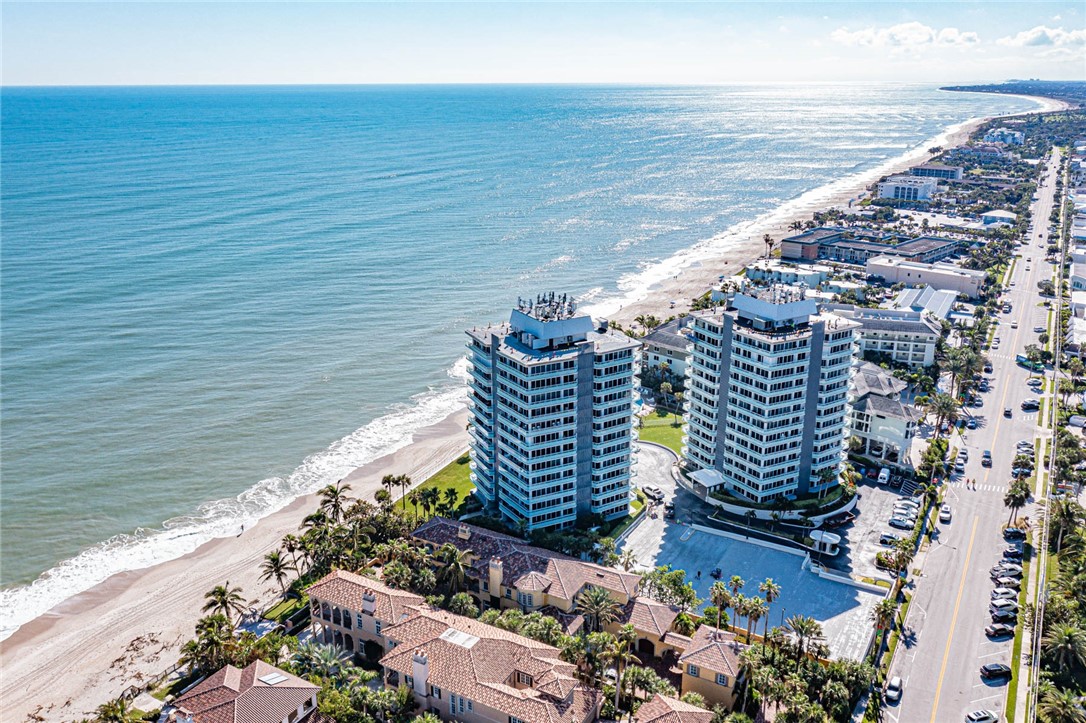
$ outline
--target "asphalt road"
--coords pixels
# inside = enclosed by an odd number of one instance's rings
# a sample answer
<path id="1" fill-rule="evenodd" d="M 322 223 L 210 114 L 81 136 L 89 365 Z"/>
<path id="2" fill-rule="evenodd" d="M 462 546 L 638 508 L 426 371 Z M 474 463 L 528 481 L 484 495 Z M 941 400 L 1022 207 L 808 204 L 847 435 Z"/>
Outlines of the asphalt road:
<path id="1" fill-rule="evenodd" d="M 952 445 L 970 450 L 965 474 L 951 482 L 946 497 L 954 512 L 952 523 L 940 525 L 938 534 L 925 556 L 922 576 L 915 580 L 913 601 L 903 646 L 899 649 L 890 674 L 902 677 L 906 689 L 900 704 L 887 707 L 887 718 L 896 723 L 961 721 L 968 711 L 984 708 L 1003 715 L 1008 683 L 989 683 L 979 678 L 979 666 L 994 662 L 1011 663 L 1011 640 L 991 641 L 984 635 L 984 627 L 991 621 L 987 610 L 993 585 L 988 570 L 1001 558 L 1002 540 L 1001 529 L 1010 516 L 1001 499 L 1010 482 L 1010 467 L 1017 441 L 1039 436 L 1037 413 L 1025 414 L 1019 407 L 1024 399 L 1039 396 L 1027 386 L 1028 372 L 1015 364 L 1014 357 L 1039 338 L 1033 327 L 1047 324 L 1047 310 L 1042 306 L 1036 283 L 1051 276 L 1053 266 L 1043 260 L 1058 163 L 1056 158 L 1050 165 L 1033 210 L 1036 226 L 1027 246 L 1021 246 L 1007 295 L 1013 306 L 1012 314 L 1001 314 L 997 334 L 1002 342 L 987 353 L 993 365 L 991 392 L 984 394 L 984 407 L 970 410 L 982 418 L 979 429 L 954 437 Z M 991 450 L 994 464 L 989 469 L 981 466 L 983 450 Z M 978 490 L 966 489 L 963 478 L 976 479 Z M 1012 418 L 1003 417 L 1003 409 L 1012 409 Z M 1015 319 L 1019 328 L 1010 328 Z"/>

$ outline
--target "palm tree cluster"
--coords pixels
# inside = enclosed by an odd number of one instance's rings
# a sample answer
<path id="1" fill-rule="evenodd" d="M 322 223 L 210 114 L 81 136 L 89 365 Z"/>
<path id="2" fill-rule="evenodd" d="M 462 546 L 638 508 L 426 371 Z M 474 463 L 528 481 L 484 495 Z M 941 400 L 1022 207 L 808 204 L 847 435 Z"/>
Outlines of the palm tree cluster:
<path id="1" fill-rule="evenodd" d="M 741 654 L 740 704 L 738 708 L 751 715 L 760 707 L 775 706 L 775 720 L 784 723 L 798 723 L 848 720 L 853 706 L 863 692 L 868 689 L 875 677 L 875 670 L 868 664 L 850 660 L 836 660 L 823 665 L 818 659 L 828 656 L 820 624 L 810 617 L 794 616 L 787 619 L 785 627 L 775 627 L 768 631 L 764 641 L 752 645 Z"/>
<path id="2" fill-rule="evenodd" d="M 368 685 L 379 673 L 358 668 L 350 663 L 350 653 L 329 645 L 308 641 L 298 647 L 287 666 L 293 672 L 320 686 L 318 697 L 318 710 L 326 719 L 344 723 L 408 723 L 427 719 L 413 715 L 417 706 L 412 690 L 403 684 L 395 689 L 380 688 L 375 690 Z"/>
<path id="3" fill-rule="evenodd" d="M 1048 584 L 1048 597 L 1039 633 L 1041 645 L 1041 682 L 1038 709 L 1038 718 L 1046 723 L 1086 723 L 1086 704 L 1082 682 L 1086 677 L 1086 510 L 1071 498 L 1052 498 L 1045 503 L 1049 505 L 1049 552 L 1059 557 L 1057 571 Z M 1037 622 L 1031 614 L 1026 621 L 1035 626 Z"/>
<path id="4" fill-rule="evenodd" d="M 296 638 L 275 632 L 259 637 L 248 631 L 237 634 L 232 623 L 226 615 L 218 612 L 199 619 L 195 627 L 195 637 L 184 644 L 181 649 L 181 663 L 194 672 L 207 675 L 228 664 L 243 668 L 258 659 L 273 665 L 279 665 L 296 642 Z"/>

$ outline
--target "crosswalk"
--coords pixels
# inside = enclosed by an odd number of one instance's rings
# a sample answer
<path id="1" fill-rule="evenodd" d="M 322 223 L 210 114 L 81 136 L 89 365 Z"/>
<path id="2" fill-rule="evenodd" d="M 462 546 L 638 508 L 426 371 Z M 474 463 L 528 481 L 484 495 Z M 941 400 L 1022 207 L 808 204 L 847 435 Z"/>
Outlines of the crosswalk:
<path id="1" fill-rule="evenodd" d="M 978 483 L 974 486 L 970 484 L 967 488 L 965 480 L 949 482 L 947 486 L 958 489 L 964 492 L 993 492 L 1004 493 L 1008 490 L 1008 485 Z"/>

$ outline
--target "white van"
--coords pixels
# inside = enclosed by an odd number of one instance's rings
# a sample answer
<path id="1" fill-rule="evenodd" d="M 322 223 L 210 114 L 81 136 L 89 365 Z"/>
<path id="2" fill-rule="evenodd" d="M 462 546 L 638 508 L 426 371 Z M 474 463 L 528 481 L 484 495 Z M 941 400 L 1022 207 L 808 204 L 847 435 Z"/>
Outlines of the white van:
<path id="1" fill-rule="evenodd" d="M 880 470 L 877 480 L 878 484 L 885 485 L 889 484 L 890 478 L 890 469 L 885 467 Z"/>

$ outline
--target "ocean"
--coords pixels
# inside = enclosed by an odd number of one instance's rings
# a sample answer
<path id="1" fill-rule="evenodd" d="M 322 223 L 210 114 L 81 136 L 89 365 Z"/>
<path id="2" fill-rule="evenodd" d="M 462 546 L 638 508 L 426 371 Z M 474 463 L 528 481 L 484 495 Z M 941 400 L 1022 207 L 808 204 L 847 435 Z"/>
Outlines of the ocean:
<path id="1" fill-rule="evenodd" d="M 406 444 L 414 430 L 438 421 L 464 404 L 463 329 L 503 318 L 518 297 L 551 290 L 571 293 L 599 312 L 612 309 L 689 260 L 689 248 L 734 243 L 744 224 L 843 177 L 869 171 L 971 117 L 1035 109 L 1030 99 L 942 92 L 924 85 L 849 84 L 658 88 L 576 86 L 3 88 L 0 122 L 0 308 L 3 480 L 0 502 L 0 636 L 112 574 L 180 556 L 212 537 L 227 535 L 355 468 Z"/>

